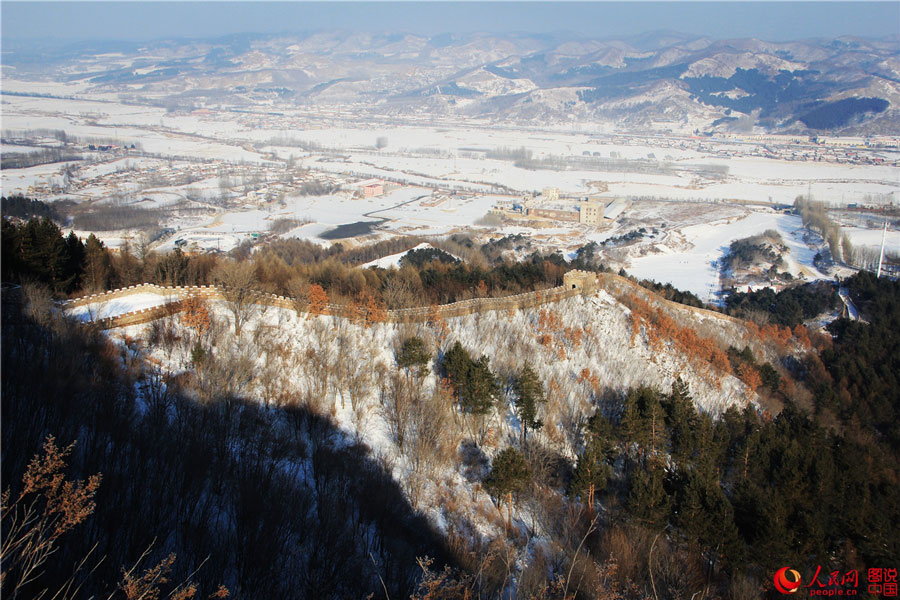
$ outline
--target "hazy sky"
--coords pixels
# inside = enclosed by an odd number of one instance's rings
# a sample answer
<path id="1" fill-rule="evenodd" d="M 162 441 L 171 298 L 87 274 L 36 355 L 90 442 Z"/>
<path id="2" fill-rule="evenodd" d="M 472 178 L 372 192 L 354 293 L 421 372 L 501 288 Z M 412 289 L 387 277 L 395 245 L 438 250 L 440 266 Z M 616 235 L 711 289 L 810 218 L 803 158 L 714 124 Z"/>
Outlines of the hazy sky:
<path id="1" fill-rule="evenodd" d="M 745 37 L 779 40 L 848 35 L 875 37 L 898 34 L 900 27 L 900 2 L 615 2 L 238 2 L 12 2 L 3 0 L 0 4 L 3 39 L 42 38 L 61 40 L 146 40 L 167 37 L 209 37 L 235 33 L 273 33 L 333 29 L 410 32 L 429 34 L 476 31 L 545 33 L 567 31 L 590 37 L 605 38 L 665 29 L 720 38 Z"/>

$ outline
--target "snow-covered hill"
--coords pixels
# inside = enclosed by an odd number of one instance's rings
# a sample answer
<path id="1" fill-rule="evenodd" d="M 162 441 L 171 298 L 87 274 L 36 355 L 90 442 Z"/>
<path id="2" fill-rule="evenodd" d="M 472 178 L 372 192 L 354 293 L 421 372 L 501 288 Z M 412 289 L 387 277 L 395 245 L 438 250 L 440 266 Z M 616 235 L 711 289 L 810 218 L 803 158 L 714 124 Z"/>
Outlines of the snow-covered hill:
<path id="1" fill-rule="evenodd" d="M 347 107 L 377 116 L 481 117 L 496 122 L 542 125 L 577 122 L 600 122 L 634 130 L 713 131 L 726 126 L 729 119 L 752 114 L 756 125 L 772 130 L 797 129 L 804 113 L 826 101 L 847 97 L 885 99 L 887 107 L 844 115 L 839 107 L 834 118 L 824 121 L 830 131 L 895 133 L 898 94 L 896 42 L 853 38 L 772 43 L 755 39 L 717 40 L 673 33 L 644 35 L 622 40 L 598 40 L 548 36 L 468 34 L 431 36 L 365 33 L 351 36 L 335 31 L 293 36 L 237 36 L 228 40 L 166 40 L 146 45 L 116 45 L 116 52 L 105 52 L 103 43 L 36 56 L 20 48 L 4 54 L 4 73 L 23 80 L 52 78 L 81 86 L 86 96 L 139 93 L 141 101 L 164 102 L 166 106 L 275 106 L 283 110 L 311 103 L 322 108 Z M 568 95 L 572 99 L 560 104 L 556 98 Z"/>
<path id="2" fill-rule="evenodd" d="M 203 332 L 186 327 L 179 317 L 114 330 L 109 334 L 127 348 L 145 347 L 150 359 L 144 367 L 190 394 L 226 372 L 230 392 L 276 410 L 296 405 L 332 419 L 349 440 L 364 442 L 379 463 L 386 465 L 414 507 L 446 534 L 462 532 L 474 544 L 503 534 L 503 519 L 481 484 L 478 472 L 464 457 L 474 447 L 488 459 L 520 437 L 520 425 L 514 409 L 510 382 L 526 362 L 535 368 L 547 392 L 547 402 L 539 411 L 545 427 L 530 436 L 557 454 L 574 462 L 584 421 L 596 410 L 609 410 L 608 401 L 631 387 L 645 385 L 668 391 L 677 375 L 687 382 L 699 410 L 716 415 L 730 406 L 742 407 L 758 398 L 740 380 L 698 355 L 694 355 L 650 325 L 646 311 L 649 305 L 669 316 L 669 332 L 688 326 L 697 337 L 718 348 L 749 343 L 743 323 L 717 314 L 668 303 L 623 279 L 613 277 L 595 291 L 532 309 L 486 312 L 419 323 L 367 323 L 325 315 L 314 316 L 274 307 L 256 307 L 239 336 L 233 334 L 231 307 L 224 301 L 210 301 L 211 326 Z M 457 340 L 474 357 L 484 355 L 503 386 L 494 411 L 481 423 L 460 411 L 439 375 L 440 356 Z M 432 359 L 421 375 L 398 368 L 395 357 L 403 341 L 413 336 L 422 339 Z M 531 543 L 540 543 L 543 525 L 528 503 L 516 507 L 515 519 L 535 525 L 538 535 Z M 773 349 L 751 343 L 762 357 Z"/>

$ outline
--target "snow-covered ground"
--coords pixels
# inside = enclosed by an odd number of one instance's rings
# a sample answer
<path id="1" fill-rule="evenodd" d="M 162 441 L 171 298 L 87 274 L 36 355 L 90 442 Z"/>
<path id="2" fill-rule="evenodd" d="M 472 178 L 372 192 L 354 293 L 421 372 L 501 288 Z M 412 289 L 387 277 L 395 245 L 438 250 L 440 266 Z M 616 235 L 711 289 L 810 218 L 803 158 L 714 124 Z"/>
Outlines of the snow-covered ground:
<path id="1" fill-rule="evenodd" d="M 373 268 L 375 267 L 384 269 L 395 268 L 399 268 L 401 259 L 410 251 L 423 249 L 432 248 L 431 244 L 425 243 L 421 243 L 410 250 L 386 256 L 361 265 L 362 268 Z"/>
<path id="2" fill-rule="evenodd" d="M 444 414 L 443 438 L 449 447 L 443 459 L 426 462 L 416 452 L 415 431 L 407 431 L 404 445 L 399 443 L 390 415 L 391 381 L 398 373 L 394 354 L 401 341 L 412 334 L 424 340 L 432 355 L 458 341 L 474 356 L 488 355 L 491 369 L 506 383 L 528 359 L 549 392 L 540 414 L 545 428 L 529 434 L 563 455 L 574 459 L 580 426 L 594 410 L 601 390 L 615 393 L 640 384 L 668 390 L 677 374 L 687 381 L 699 410 L 715 414 L 732 405 L 741 407 L 755 397 L 734 376 L 717 374 L 706 364 L 691 361 L 673 347 L 652 348 L 643 333 L 632 339 L 630 312 L 615 296 L 621 292 L 599 291 L 593 295 L 575 297 L 536 309 L 482 313 L 446 319 L 446 331 L 436 325 L 378 323 L 369 327 L 331 316 L 308 317 L 289 310 L 270 308 L 252 315 L 240 339 L 235 339 L 228 325 L 231 315 L 222 301 L 209 302 L 213 320 L 223 324 L 215 340 L 203 338 L 213 355 L 224 357 L 231 353 L 247 358 L 253 365 L 252 380 L 242 393 L 249 400 L 267 404 L 271 395 L 285 389 L 293 398 L 315 398 L 316 410 L 331 416 L 348 438 L 364 442 L 376 460 L 388 468 L 415 508 L 428 516 L 442 532 L 461 522 L 474 535 L 489 539 L 503 534 L 503 520 L 496 518 L 496 507 L 476 478 L 467 477 L 454 458 L 461 442 L 475 435 L 465 416 Z M 510 398 L 505 395 L 486 424 L 486 435 L 479 445 L 489 459 L 519 435 L 520 424 Z M 175 350 L 149 347 L 153 362 L 176 374 L 191 368 L 190 350 L 197 333 L 184 330 Z M 696 320 L 703 333 L 725 346 L 743 341 L 742 328 L 727 320 L 713 317 Z M 452 406 L 440 393 L 435 369 L 429 369 L 418 385 L 427 401 Z M 150 325 L 137 325 L 111 331 L 113 339 L 145 338 Z M 541 517 L 525 504 L 517 507 L 513 518 L 530 522 Z M 121 311 L 145 305 L 150 299 L 139 293 L 118 306 Z M 354 394 L 347 385 L 356 376 L 366 383 Z M 567 338 L 563 328 L 581 333 L 577 340 Z M 548 330 L 542 312 L 557 322 Z M 588 371 L 598 388 L 580 376 Z M 317 361 L 308 360 L 313 350 Z"/>
<path id="3" fill-rule="evenodd" d="M 690 249 L 674 250 L 664 242 L 652 246 L 660 252 L 632 259 L 629 273 L 639 278 L 653 279 L 663 283 L 670 283 L 678 289 L 690 291 L 707 301 L 718 288 L 719 272 L 718 262 L 727 252 L 732 241 L 754 235 L 770 229 L 778 231 L 791 252 L 785 259 L 793 274 L 802 274 L 808 279 L 826 278 L 813 267 L 813 259 L 818 249 L 809 247 L 803 240 L 804 231 L 800 217 L 768 211 L 752 211 L 744 217 L 719 223 L 711 223 L 689 226 L 668 235 L 690 245 Z"/>
<path id="4" fill-rule="evenodd" d="M 71 308 L 66 310 L 67 314 L 81 321 L 92 321 L 97 319 L 110 318 L 134 311 L 161 306 L 177 300 L 177 297 L 145 292 L 130 295 L 102 302 L 93 303 Z"/>
<path id="5" fill-rule="evenodd" d="M 496 127 L 478 127 L 465 123 L 440 127 L 399 125 L 385 126 L 323 126 L 299 109 L 266 116 L 214 111 L 208 114 L 167 114 L 165 109 L 106 101 L 6 96 L 3 108 L 3 130 L 12 132 L 39 129 L 59 129 L 73 137 L 117 140 L 121 143 L 139 142 L 145 152 L 214 160 L 261 162 L 269 151 L 282 161 L 294 155 L 304 167 L 339 173 L 351 171 L 371 176 L 398 177 L 419 185 L 432 186 L 450 182 L 488 193 L 494 183 L 525 192 L 550 186 L 575 195 L 595 191 L 594 183 L 603 183 L 609 195 L 644 195 L 685 199 L 733 199 L 789 203 L 812 184 L 814 197 L 829 203 L 842 204 L 863 201 L 866 195 L 877 194 L 900 200 L 900 173 L 893 166 L 776 160 L 755 156 L 719 156 L 716 152 L 743 150 L 746 146 L 708 141 L 693 143 L 637 137 L 608 138 L 550 128 L 544 131 Z M 483 158 L 483 153 L 500 149 L 527 148 L 535 158 L 555 157 L 640 159 L 661 161 L 679 169 L 688 165 L 717 165 L 729 168 L 725 180 L 705 179 L 688 170 L 663 175 L 589 171 L 573 169 L 531 171 L 515 167 L 511 161 Z M 3 173 L 3 194 L 20 189 L 14 173 Z M 14 80 L 6 83 L 15 90 L 30 91 L 35 86 Z M 387 138 L 388 146 L 379 151 L 374 148 L 377 138 Z M 890 160 L 896 160 L 896 153 L 884 151 Z M 324 151 L 304 150 L 313 144 Z"/>
<path id="6" fill-rule="evenodd" d="M 866 229 L 855 227 L 849 227 L 843 226 L 840 231 L 849 237 L 853 246 L 870 247 L 880 248 L 884 237 L 885 248 L 886 252 L 892 252 L 900 255 L 900 231 L 889 229 L 883 237 L 883 229 Z"/>
<path id="7" fill-rule="evenodd" d="M 381 235 L 438 236 L 476 227 L 500 197 L 508 200 L 552 186 L 573 197 L 595 194 L 610 200 L 622 196 L 708 202 L 709 213 L 669 223 L 663 239 L 645 240 L 630 252 L 630 272 L 688 289 L 706 299 L 717 284 L 716 262 L 731 241 L 771 228 L 779 230 L 792 250 L 786 259 L 790 272 L 812 278 L 821 276 L 811 268 L 815 250 L 798 239 L 798 219 L 772 213 L 753 213 L 733 222 L 721 223 L 720 208 L 733 200 L 788 204 L 806 192 L 829 204 L 900 202 L 900 168 L 889 165 L 777 160 L 746 153 L 754 145 L 660 136 L 607 136 L 561 128 L 481 127 L 477 121 L 437 126 L 352 123 L 352 110 L 326 118 L 313 109 L 296 108 L 277 113 L 237 113 L 220 110 L 172 114 L 158 107 L 127 105 L 102 97 L 67 99 L 3 96 L 3 132 L 49 129 L 65 130 L 70 139 L 138 142 L 143 151 L 162 155 L 163 159 L 137 156 L 76 165 L 74 177 L 89 183 L 75 195 L 61 192 L 67 182 L 64 163 L 2 170 L 0 188 L 4 194 L 39 189 L 38 199 L 74 198 L 79 201 L 130 202 L 145 208 L 166 208 L 182 202 L 204 213 L 169 215 L 161 225 L 177 231 L 164 239 L 158 250 L 172 250 L 177 239 L 202 249 L 228 251 L 255 234 L 265 234 L 278 219 L 295 219 L 305 224 L 281 235 L 327 243 L 319 237 L 334 226 L 361 221 L 386 220 L 377 227 Z M 209 201 L 242 197 L 248 190 L 232 191 L 224 182 L 231 176 L 200 168 L 218 164 L 235 167 L 242 161 L 259 165 L 273 159 L 282 170 L 272 177 L 288 176 L 288 164 L 300 174 L 306 168 L 330 180 L 347 183 L 371 176 L 408 183 L 378 198 L 357 199 L 349 190 L 322 196 L 283 195 L 263 208 L 250 200 L 242 209 L 216 210 Z M 580 245 L 628 232 L 620 223 L 640 211 L 639 201 L 609 228 L 599 230 L 564 222 L 543 229 L 524 223 L 491 230 L 497 233 L 523 231 L 547 250 L 570 253 Z M 584 157 L 660 161 L 665 173 L 596 171 L 577 166 Z M 492 156 L 523 148 L 535 158 L 571 159 L 572 166 L 551 170 L 528 170 Z M 195 176 L 185 185 L 149 183 L 171 171 L 171 157 L 185 157 L 177 168 Z M 13 92 L 50 89 L 77 95 L 78 85 L 11 82 Z M 861 246 L 877 246 L 879 232 L 847 228 L 851 241 Z M 465 191 L 440 204 L 428 206 L 433 189 Z M 697 171 L 698 167 L 728 168 L 721 178 Z M 130 232 L 111 232 L 101 237 L 116 245 Z M 884 150 L 886 161 L 896 161 L 897 152 Z M 378 138 L 387 138 L 387 146 L 375 149 Z"/>

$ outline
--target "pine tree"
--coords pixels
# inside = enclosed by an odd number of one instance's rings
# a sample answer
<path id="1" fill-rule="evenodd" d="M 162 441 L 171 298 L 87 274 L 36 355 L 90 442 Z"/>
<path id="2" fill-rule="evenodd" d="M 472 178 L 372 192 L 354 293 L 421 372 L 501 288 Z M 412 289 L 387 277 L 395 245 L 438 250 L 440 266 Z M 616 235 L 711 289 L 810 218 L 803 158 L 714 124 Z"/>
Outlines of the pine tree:
<path id="1" fill-rule="evenodd" d="M 85 243 L 85 261 L 84 284 L 88 291 L 93 293 L 106 290 L 108 287 L 110 272 L 110 264 L 109 257 L 103 243 L 94 234 L 90 234 Z"/>
<path id="2" fill-rule="evenodd" d="M 619 428 L 619 435 L 626 446 L 636 442 L 643 456 L 653 456 L 665 451 L 667 446 L 668 434 L 665 424 L 665 414 L 660 403 L 659 392 L 650 387 L 642 386 L 638 388 L 629 390 L 625 400 L 625 410 Z"/>
<path id="3" fill-rule="evenodd" d="M 532 472 L 523 454 L 514 448 L 509 447 L 503 450 L 494 458 L 491 472 L 484 482 L 485 489 L 499 500 L 505 497 L 508 503 L 509 513 L 509 525 L 511 521 L 513 497 L 526 489 L 532 478 Z"/>
<path id="4" fill-rule="evenodd" d="M 470 368 L 471 360 L 468 353 L 457 340 L 444 355 L 442 362 L 442 368 L 453 386 L 456 394 L 457 401 L 461 401 L 461 396 Z"/>
<path id="5" fill-rule="evenodd" d="M 517 375 L 514 385 L 516 409 L 522 425 L 522 443 L 526 440 L 528 427 L 535 431 L 543 426 L 543 422 L 537 416 L 538 405 L 547 402 L 543 385 L 527 361 Z"/>
<path id="6" fill-rule="evenodd" d="M 0 255 L 0 268 L 2 268 L 2 281 L 7 282 L 18 281 L 23 268 L 21 251 L 22 237 L 22 233 L 21 228 L 11 221 L 7 219 L 2 219 L 2 231 L 0 231 L 0 244 L 2 244 L 2 255 Z"/>
<path id="7" fill-rule="evenodd" d="M 532 477 L 531 470 L 523 454 L 517 449 L 509 447 L 497 454 L 492 463 L 492 468 L 491 472 L 484 482 L 484 487 L 493 495 L 499 498 L 511 493 L 519 493 L 526 488 Z"/>
<path id="8" fill-rule="evenodd" d="M 78 289 L 81 285 L 81 280 L 85 265 L 85 249 L 83 244 L 72 230 L 65 239 L 67 257 L 66 268 L 66 273 L 67 277 L 71 277 L 71 291 Z"/>
<path id="9" fill-rule="evenodd" d="M 629 392 L 624 401 L 624 410 L 617 429 L 617 434 L 619 439 L 627 450 L 634 442 L 640 446 L 646 445 L 646 428 L 642 416 L 635 398 L 632 392 Z"/>
<path id="10" fill-rule="evenodd" d="M 463 408 L 468 412 L 478 415 L 484 415 L 490 412 L 495 400 L 499 395 L 501 390 L 500 385 L 495 375 L 490 371 L 489 360 L 486 356 L 482 356 L 476 361 L 470 361 L 465 380 L 462 402 Z"/>
<path id="11" fill-rule="evenodd" d="M 21 265 L 20 278 L 35 280 L 45 284 L 52 288 L 56 292 L 61 293 L 67 291 L 74 278 L 67 275 L 66 267 L 68 256 L 66 249 L 66 243 L 59 228 L 47 218 L 33 219 L 29 220 L 21 230 L 19 242 Z"/>
<path id="12" fill-rule="evenodd" d="M 482 356 L 477 360 L 473 361 L 468 353 L 458 341 L 443 355 L 442 368 L 453 386 L 457 400 L 464 411 L 470 414 L 484 416 L 490 412 L 501 390 L 500 384 L 496 377 L 489 368 L 489 360 L 486 356 Z"/>
<path id="13" fill-rule="evenodd" d="M 427 366 L 431 360 L 431 355 L 427 352 L 423 340 L 417 337 L 411 337 L 404 340 L 398 353 L 397 360 L 398 367 L 411 371 L 415 370 L 416 374 L 421 374 Z"/>
<path id="14" fill-rule="evenodd" d="M 571 481 L 566 493 L 571 497 L 579 497 L 591 507 L 593 504 L 593 497 L 595 492 L 604 490 L 612 473 L 612 469 L 608 462 L 608 456 L 604 449 L 604 443 L 592 436 L 587 440 L 584 452 L 579 458 Z"/>
<path id="15" fill-rule="evenodd" d="M 694 541 L 708 548 L 717 545 L 726 534 L 728 529 L 734 528 L 734 517 L 731 505 L 720 486 L 716 474 L 692 469 L 681 469 L 675 479 L 677 503 L 677 516 L 675 522 Z"/>
<path id="16" fill-rule="evenodd" d="M 671 393 L 663 398 L 662 403 L 666 414 L 665 418 L 667 426 L 671 432 L 671 453 L 674 460 L 679 463 L 685 463 L 692 456 L 696 441 L 696 430 L 697 424 L 696 413 L 688 385 L 678 375 L 672 385 Z"/>
<path id="17" fill-rule="evenodd" d="M 612 424 L 605 418 L 599 410 L 589 418 L 587 426 L 587 434 L 591 436 L 596 443 L 600 445 L 604 454 L 608 456 L 612 456 L 614 435 Z"/>
<path id="18" fill-rule="evenodd" d="M 660 526 L 667 521 L 671 503 L 664 486 L 665 470 L 659 461 L 651 459 L 635 470 L 631 478 L 631 488 L 629 492 L 627 505 L 630 513 L 636 517 L 654 526 Z"/>

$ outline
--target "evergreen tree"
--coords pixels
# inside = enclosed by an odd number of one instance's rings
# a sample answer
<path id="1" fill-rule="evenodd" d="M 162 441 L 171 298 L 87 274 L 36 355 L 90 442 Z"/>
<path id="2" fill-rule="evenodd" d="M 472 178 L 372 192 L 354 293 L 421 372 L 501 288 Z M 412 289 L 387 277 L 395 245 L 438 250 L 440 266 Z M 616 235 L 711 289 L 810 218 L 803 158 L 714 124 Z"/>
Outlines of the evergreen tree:
<path id="1" fill-rule="evenodd" d="M 639 446 L 640 453 L 644 456 L 653 456 L 665 451 L 667 446 L 668 433 L 665 424 L 665 415 L 660 402 L 660 393 L 653 388 L 642 386 L 638 388 L 629 390 L 625 400 L 625 410 L 619 428 L 619 435 L 626 446 L 635 443 Z"/>
<path id="2" fill-rule="evenodd" d="M 399 351 L 396 359 L 399 367 L 410 371 L 415 370 L 416 374 L 421 374 L 430 362 L 431 357 L 425 348 L 424 342 L 419 337 L 411 337 L 404 340 Z"/>
<path id="3" fill-rule="evenodd" d="M 21 257 L 23 265 L 23 275 L 28 278 L 33 278 L 48 285 L 56 291 L 57 285 L 56 268 L 64 257 L 63 255 L 65 246 L 58 228 L 48 219 L 31 219 L 25 225 L 22 231 L 21 242 Z"/>
<path id="4" fill-rule="evenodd" d="M 461 397 L 461 393 L 465 385 L 466 378 L 470 369 L 471 359 L 468 353 L 457 340 L 444 355 L 442 365 L 445 374 L 453 386 L 457 397 L 458 402 Z"/>
<path id="5" fill-rule="evenodd" d="M 83 279 L 84 285 L 88 292 L 94 293 L 108 289 L 111 270 L 109 256 L 102 242 L 94 234 L 90 234 L 85 243 L 85 267 Z"/>
<path id="6" fill-rule="evenodd" d="M 462 406 L 467 412 L 478 415 L 485 415 L 490 411 L 501 390 L 499 382 L 494 374 L 490 371 L 489 360 L 486 356 L 482 356 L 476 361 L 471 361 L 466 372 L 462 400 Z"/>
<path id="7" fill-rule="evenodd" d="M 22 227 L 19 233 L 19 272 L 16 278 L 21 281 L 30 280 L 44 283 L 57 293 L 66 293 L 71 292 L 78 273 L 70 270 L 70 259 L 66 241 L 58 227 L 50 220 L 46 218 L 37 219 L 33 218 Z"/>
<path id="8" fill-rule="evenodd" d="M 532 478 L 532 472 L 523 454 L 514 448 L 509 447 L 503 450 L 494 458 L 491 472 L 484 482 L 485 489 L 499 500 L 506 497 L 509 508 L 509 524 L 511 524 L 513 495 L 525 490 Z"/>
<path id="9" fill-rule="evenodd" d="M 83 281 L 81 281 L 85 266 L 85 249 L 83 244 L 72 230 L 65 239 L 67 258 L 66 270 L 69 275 L 74 275 L 70 291 L 80 288 Z"/>
<path id="10" fill-rule="evenodd" d="M 789 518 L 787 507 L 781 499 L 768 493 L 761 487 L 749 481 L 743 481 L 736 486 L 733 493 L 734 521 L 742 539 L 752 546 L 762 565 L 770 569 L 789 562 L 794 558 L 790 548 L 792 544 L 792 537 L 787 527 Z M 801 557 L 801 562 L 809 557 Z"/>
<path id="11" fill-rule="evenodd" d="M 732 506 L 721 487 L 716 474 L 688 468 L 679 470 L 673 481 L 677 501 L 675 523 L 691 542 L 698 544 L 706 550 L 711 550 L 724 545 L 729 545 L 728 554 L 734 557 L 738 552 L 738 533 L 734 520 L 734 513 Z"/>
<path id="12" fill-rule="evenodd" d="M 671 432 L 671 454 L 673 459 L 680 464 L 686 463 L 693 453 L 696 443 L 697 415 L 688 386 L 678 375 L 672 385 L 671 393 L 663 397 L 662 404 L 666 415 L 665 420 L 667 426 Z"/>
<path id="13" fill-rule="evenodd" d="M 2 281 L 7 282 L 18 281 L 19 275 L 23 269 L 21 250 L 22 238 L 22 233 L 20 228 L 10 220 L 2 219 L 2 231 L 0 231 L 0 243 L 2 243 L 2 255 L 0 255 L 0 267 L 2 267 Z"/>
<path id="14" fill-rule="evenodd" d="M 484 482 L 484 486 L 487 491 L 498 498 L 514 493 L 519 493 L 526 488 L 532 477 L 532 472 L 523 454 L 517 449 L 509 447 L 497 454 L 492 463 L 492 470 Z"/>
<path id="15" fill-rule="evenodd" d="M 579 456 L 573 476 L 567 489 L 567 494 L 571 497 L 580 497 L 586 504 L 593 505 L 593 492 L 605 490 L 609 479 L 612 474 L 612 468 L 608 462 L 608 456 L 604 449 L 604 443 L 591 435 L 587 440 L 584 452 Z"/>
<path id="16" fill-rule="evenodd" d="M 665 471 L 659 460 L 650 459 L 634 471 L 631 478 L 631 486 L 628 496 L 627 504 L 630 514 L 654 526 L 660 526 L 667 522 L 671 504 L 670 498 L 664 487 Z"/>
<path id="17" fill-rule="evenodd" d="M 597 411 L 589 418 L 587 426 L 587 435 L 593 438 L 594 442 L 600 445 L 603 453 L 607 456 L 612 456 L 614 435 L 613 428 L 609 420 L 605 418 L 601 412 Z"/>
<path id="18" fill-rule="evenodd" d="M 543 426 L 543 422 L 537 416 L 538 405 L 546 402 L 543 385 L 527 361 L 518 374 L 514 383 L 515 401 L 517 411 L 522 427 L 522 443 L 526 439 L 528 427 L 535 431 Z"/>

